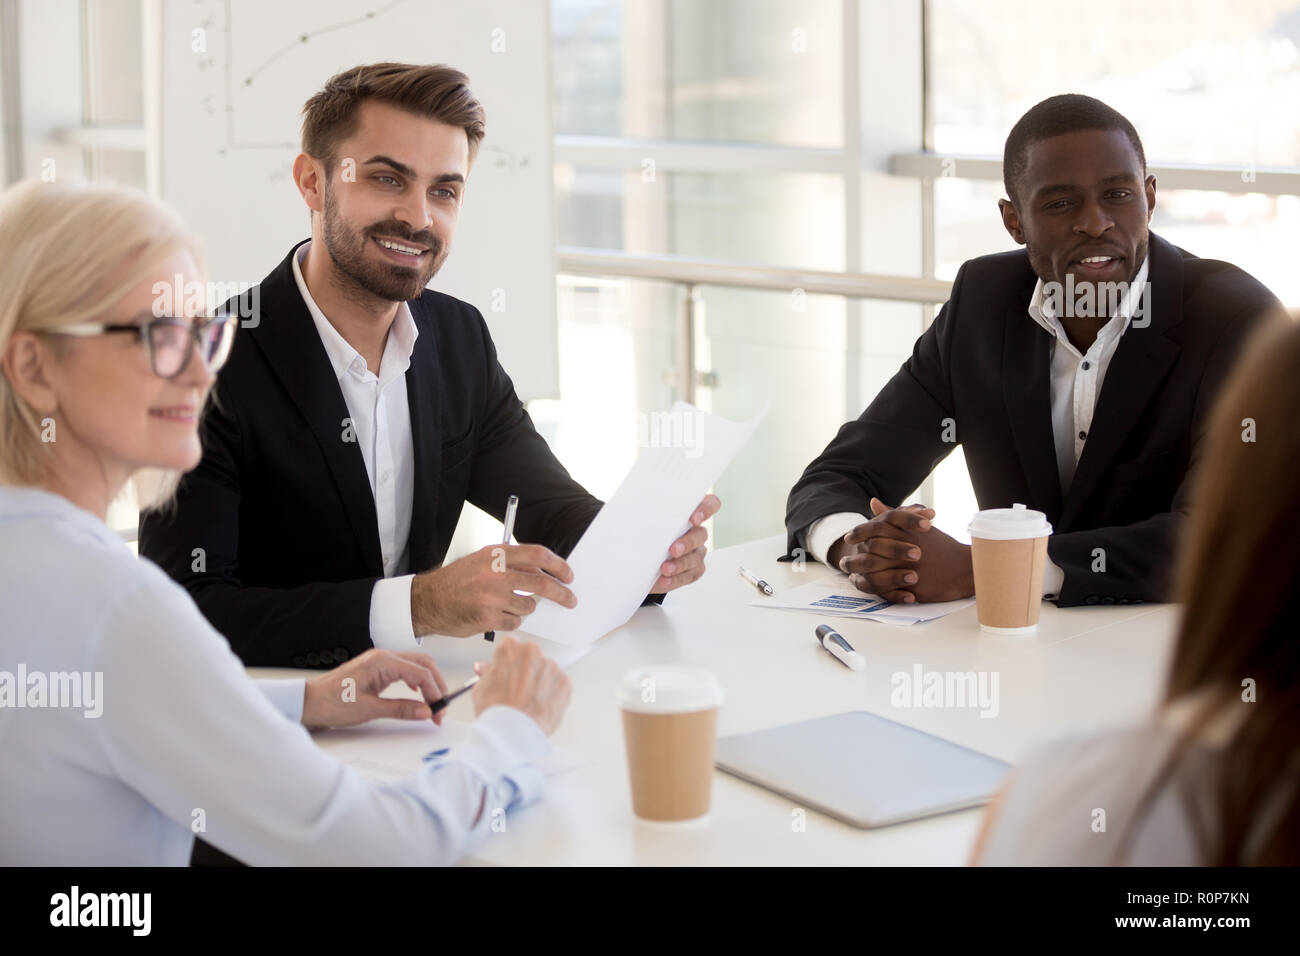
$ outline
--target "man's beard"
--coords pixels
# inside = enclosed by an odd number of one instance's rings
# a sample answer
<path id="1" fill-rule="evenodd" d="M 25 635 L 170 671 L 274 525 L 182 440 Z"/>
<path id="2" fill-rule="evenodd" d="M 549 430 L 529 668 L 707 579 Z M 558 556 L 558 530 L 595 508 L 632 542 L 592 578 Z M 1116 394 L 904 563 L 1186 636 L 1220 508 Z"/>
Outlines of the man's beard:
<path id="1" fill-rule="evenodd" d="M 1069 288 L 1066 273 L 1057 278 L 1052 271 L 1053 266 L 1050 254 L 1045 253 L 1035 242 L 1026 241 L 1026 249 L 1031 267 L 1037 276 L 1044 282 L 1057 282 L 1064 288 Z M 1100 294 L 1102 282 L 1074 274 L 1073 287 L 1077 292 L 1087 286 L 1091 286 L 1096 317 L 1109 318 L 1109 301 L 1107 296 Z M 1128 276 L 1123 280 L 1105 280 L 1105 282 L 1122 281 L 1127 284 L 1133 282 L 1143 263 L 1148 259 L 1150 241 L 1148 233 L 1135 247 L 1133 261 L 1128 263 Z"/>
<path id="2" fill-rule="evenodd" d="M 340 215 L 329 185 L 325 189 L 324 238 L 326 249 L 345 283 L 368 295 L 387 302 L 407 301 L 419 296 L 445 260 L 446 254 L 441 242 L 430 232 L 410 233 L 409 229 L 396 222 L 380 223 L 360 231 L 353 231 Z M 427 263 L 420 268 L 403 266 L 392 263 L 374 263 L 367 260 L 366 254 L 373 237 L 381 235 L 390 239 L 410 241 L 430 248 Z"/>

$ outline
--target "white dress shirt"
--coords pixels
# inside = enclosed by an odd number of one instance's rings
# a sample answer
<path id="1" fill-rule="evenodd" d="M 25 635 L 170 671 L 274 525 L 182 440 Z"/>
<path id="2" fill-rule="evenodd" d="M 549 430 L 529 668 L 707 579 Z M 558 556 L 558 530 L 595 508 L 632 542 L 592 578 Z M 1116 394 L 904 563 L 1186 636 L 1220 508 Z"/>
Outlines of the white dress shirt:
<path id="1" fill-rule="evenodd" d="M 311 246 L 310 241 L 300 246 L 292 262 L 293 275 L 329 358 L 345 402 L 364 461 L 375 503 L 384 574 L 373 590 L 369 621 L 371 641 L 377 647 L 392 650 L 414 650 L 420 642 L 413 631 L 411 612 L 412 574 L 408 574 L 409 556 L 408 542 L 414 494 L 414 453 L 406 379 L 418 330 L 406 302 L 400 304 L 386 340 L 378 375 L 369 369 L 364 358 L 349 344 L 324 315 L 309 291 L 299 265 Z"/>
<path id="2" fill-rule="evenodd" d="M 537 799 L 544 778 L 531 763 L 550 750 L 546 736 L 527 715 L 507 707 L 489 707 L 445 758 L 396 783 L 377 785 L 319 749 L 300 723 L 305 681 L 280 681 L 257 688 L 224 638 L 209 625 L 186 592 L 150 561 L 137 558 L 105 523 L 60 496 L 37 489 L 0 486 L 0 818 L 0 861 L 9 864 L 84 865 L 186 865 L 196 834 L 250 865 L 443 864 L 454 862 L 487 834 L 502 811 Z M 103 675 L 98 717 L 84 707 L 32 706 L 34 677 L 75 674 Z M 18 674 L 26 674 L 25 703 L 18 707 L 14 692 Z"/>
<path id="3" fill-rule="evenodd" d="M 1049 388 L 1056 458 L 1063 497 L 1067 493 L 1089 432 L 1106 371 L 1122 336 L 1129 326 L 1148 275 L 1149 259 L 1144 261 L 1113 316 L 1101 329 L 1086 353 L 1080 353 L 1070 341 L 1067 333 L 1045 297 L 1043 280 L 1038 280 L 1028 307 L 1030 317 L 1052 336 Z M 863 513 L 839 512 L 816 520 L 809 527 L 806 536 L 807 552 L 825 564 L 830 547 L 854 527 L 869 520 Z M 1064 571 L 1048 558 L 1044 569 L 1043 596 L 1050 599 L 1057 597 L 1064 582 Z"/>
<path id="4" fill-rule="evenodd" d="M 1148 275 L 1148 261 L 1144 261 L 1114 314 L 1100 330 L 1087 352 L 1081 354 L 1070 341 L 1067 332 L 1044 295 L 1044 282 L 1039 278 L 1028 308 L 1030 316 L 1053 337 L 1050 378 L 1053 429 L 1058 467 L 1063 498 L 1067 493 L 1090 430 L 1104 376 L 1121 338 L 1128 328 Z"/>

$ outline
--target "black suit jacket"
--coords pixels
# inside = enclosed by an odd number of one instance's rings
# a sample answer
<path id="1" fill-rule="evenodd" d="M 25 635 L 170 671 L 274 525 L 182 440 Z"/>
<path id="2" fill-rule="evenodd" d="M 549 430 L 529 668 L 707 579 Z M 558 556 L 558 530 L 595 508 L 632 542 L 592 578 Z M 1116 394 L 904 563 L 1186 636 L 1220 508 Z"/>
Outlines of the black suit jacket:
<path id="1" fill-rule="evenodd" d="M 257 315 L 243 322 L 201 425 L 203 461 L 182 480 L 174 508 L 141 516 L 139 550 L 187 588 L 207 618 L 248 665 L 331 666 L 372 646 L 369 631 L 371 593 L 383 570 L 375 504 L 359 445 L 343 439 L 348 411 L 327 355 L 294 279 L 291 261 L 295 248 L 259 286 L 260 300 L 245 292 L 240 315 Z M 499 361 L 483 317 L 472 305 L 428 289 L 408 303 L 419 333 L 406 377 L 414 452 L 414 496 L 409 541 L 409 571 L 419 573 L 442 563 L 465 500 L 501 519 L 508 494 L 521 495 L 515 536 L 567 556 L 602 505 L 573 480 L 537 432 Z"/>
<path id="2" fill-rule="evenodd" d="M 871 495 L 897 506 L 956 445 L 943 440 L 944 419 L 954 419 L 980 509 L 1006 507 L 1018 502 L 1045 512 L 1054 529 L 1048 555 L 1065 573 L 1058 605 L 1125 603 L 1165 599 L 1176 537 L 1188 511 L 1189 472 L 1198 459 L 1204 418 L 1244 338 L 1264 314 L 1282 306 L 1260 282 L 1231 264 L 1196 257 L 1152 234 L 1149 247 L 1150 325 L 1128 327 L 1110 361 L 1085 446 L 1067 494 L 1062 495 L 1056 460 L 1049 388 L 1052 337 L 1026 313 L 1037 280 L 1024 249 L 966 261 L 938 318 L 917 341 L 912 355 L 858 419 L 846 424 L 790 491 L 786 519 L 790 549 L 803 546 L 806 529 L 816 519 L 840 511 L 868 512 Z M 1104 549 L 1105 572 L 1093 571 L 1096 548 Z"/>

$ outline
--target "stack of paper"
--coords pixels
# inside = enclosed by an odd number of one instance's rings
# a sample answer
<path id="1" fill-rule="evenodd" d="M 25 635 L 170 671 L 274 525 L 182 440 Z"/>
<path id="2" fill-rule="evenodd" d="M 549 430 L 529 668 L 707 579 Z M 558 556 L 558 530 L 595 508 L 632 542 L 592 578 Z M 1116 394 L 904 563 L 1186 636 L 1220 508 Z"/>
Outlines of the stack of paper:
<path id="1" fill-rule="evenodd" d="M 974 597 L 947 602 L 896 604 L 875 595 L 859 591 L 851 584 L 847 575 L 832 575 L 749 603 L 754 606 L 791 610 L 809 611 L 825 616 L 867 619 L 898 625 L 909 625 L 939 618 L 974 604 Z"/>

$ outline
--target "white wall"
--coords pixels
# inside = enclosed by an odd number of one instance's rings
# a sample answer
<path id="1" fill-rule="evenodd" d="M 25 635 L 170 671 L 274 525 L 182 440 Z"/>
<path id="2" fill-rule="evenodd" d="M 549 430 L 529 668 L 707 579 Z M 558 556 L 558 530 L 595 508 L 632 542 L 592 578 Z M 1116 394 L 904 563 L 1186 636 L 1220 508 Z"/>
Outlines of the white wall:
<path id="1" fill-rule="evenodd" d="M 259 282 L 309 230 L 308 213 L 291 179 L 290 168 L 298 146 L 302 104 L 335 72 L 367 61 L 446 62 L 466 72 L 487 113 L 487 135 L 473 169 L 451 255 L 431 286 L 476 304 L 487 319 L 503 362 L 524 400 L 558 395 L 549 72 L 549 23 L 547 5 L 536 0 L 480 0 L 472 4 L 447 0 L 376 0 L 366 7 L 349 0 L 171 0 L 162 4 L 161 113 L 159 136 L 162 191 L 204 238 L 214 281 Z"/>

